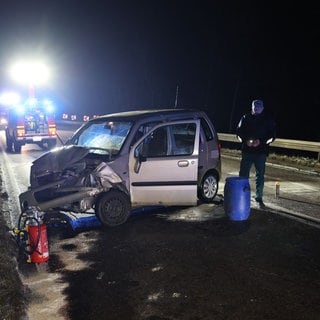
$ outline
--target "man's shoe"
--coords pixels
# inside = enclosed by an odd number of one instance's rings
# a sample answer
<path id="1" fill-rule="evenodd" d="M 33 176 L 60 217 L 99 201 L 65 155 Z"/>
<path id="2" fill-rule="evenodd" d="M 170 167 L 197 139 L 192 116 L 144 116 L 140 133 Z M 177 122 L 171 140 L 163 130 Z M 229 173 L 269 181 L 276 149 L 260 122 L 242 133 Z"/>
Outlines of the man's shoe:
<path id="1" fill-rule="evenodd" d="M 259 198 L 255 198 L 255 199 L 259 206 L 259 208 L 264 209 L 266 207 L 263 201 L 261 201 L 263 200 Z"/>
<path id="2" fill-rule="evenodd" d="M 262 200 L 260 203 L 259 201 L 259 208 L 261 209 L 265 209 L 266 207 L 266 206 Z"/>

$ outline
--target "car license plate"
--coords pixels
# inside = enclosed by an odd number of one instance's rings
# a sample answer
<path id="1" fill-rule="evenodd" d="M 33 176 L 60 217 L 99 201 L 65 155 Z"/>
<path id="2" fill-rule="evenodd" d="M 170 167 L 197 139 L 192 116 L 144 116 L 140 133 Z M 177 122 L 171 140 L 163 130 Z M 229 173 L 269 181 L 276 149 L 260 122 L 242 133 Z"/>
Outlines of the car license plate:
<path id="1" fill-rule="evenodd" d="M 40 137 L 33 137 L 33 141 L 36 142 L 38 142 L 42 140 L 42 138 Z"/>

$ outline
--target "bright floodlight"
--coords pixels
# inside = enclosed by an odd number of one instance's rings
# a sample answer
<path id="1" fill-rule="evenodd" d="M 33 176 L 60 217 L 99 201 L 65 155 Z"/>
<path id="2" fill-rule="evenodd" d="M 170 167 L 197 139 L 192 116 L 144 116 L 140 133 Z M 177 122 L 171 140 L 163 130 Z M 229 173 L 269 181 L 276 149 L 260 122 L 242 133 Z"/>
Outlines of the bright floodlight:
<path id="1" fill-rule="evenodd" d="M 26 83 L 30 85 L 34 85 L 42 83 L 47 81 L 49 76 L 49 70 L 44 64 L 36 62 L 19 62 L 13 66 L 11 70 L 11 74 L 13 78 L 20 82 Z"/>

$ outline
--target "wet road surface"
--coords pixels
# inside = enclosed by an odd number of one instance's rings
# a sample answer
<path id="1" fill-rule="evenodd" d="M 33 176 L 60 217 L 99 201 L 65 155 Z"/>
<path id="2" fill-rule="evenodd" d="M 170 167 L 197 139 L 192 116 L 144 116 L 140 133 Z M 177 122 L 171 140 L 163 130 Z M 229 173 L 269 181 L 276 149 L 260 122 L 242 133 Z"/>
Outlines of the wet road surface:
<path id="1" fill-rule="evenodd" d="M 59 316 L 66 319 L 144 319 L 153 320 L 176 319 L 190 320 L 201 319 L 320 319 L 320 263 L 319 228 L 269 211 L 252 208 L 248 219 L 244 221 L 230 221 L 226 215 L 221 204 L 204 204 L 196 208 L 181 208 L 134 214 L 126 224 L 110 229 L 98 228 L 73 234 L 63 233 L 56 233 L 56 229 L 49 229 L 52 249 L 47 272 L 61 274 L 56 284 L 62 286 L 66 299 L 60 306 Z M 25 265 L 24 273 L 32 274 L 31 265 Z M 83 244 L 89 242 L 84 239 L 90 239 L 90 246 Z"/>

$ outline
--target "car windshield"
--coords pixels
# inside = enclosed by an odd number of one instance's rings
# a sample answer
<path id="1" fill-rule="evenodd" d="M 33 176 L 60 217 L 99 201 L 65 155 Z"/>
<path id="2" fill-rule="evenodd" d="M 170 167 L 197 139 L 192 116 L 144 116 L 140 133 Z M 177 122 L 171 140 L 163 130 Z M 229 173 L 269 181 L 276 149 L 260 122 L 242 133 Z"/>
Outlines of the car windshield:
<path id="1" fill-rule="evenodd" d="M 76 136 L 72 140 L 72 144 L 89 148 L 93 151 L 92 152 L 112 155 L 116 155 L 120 150 L 132 126 L 132 122 L 116 121 L 105 121 L 103 122 L 94 122 L 89 125 L 82 130 L 80 130 Z"/>

